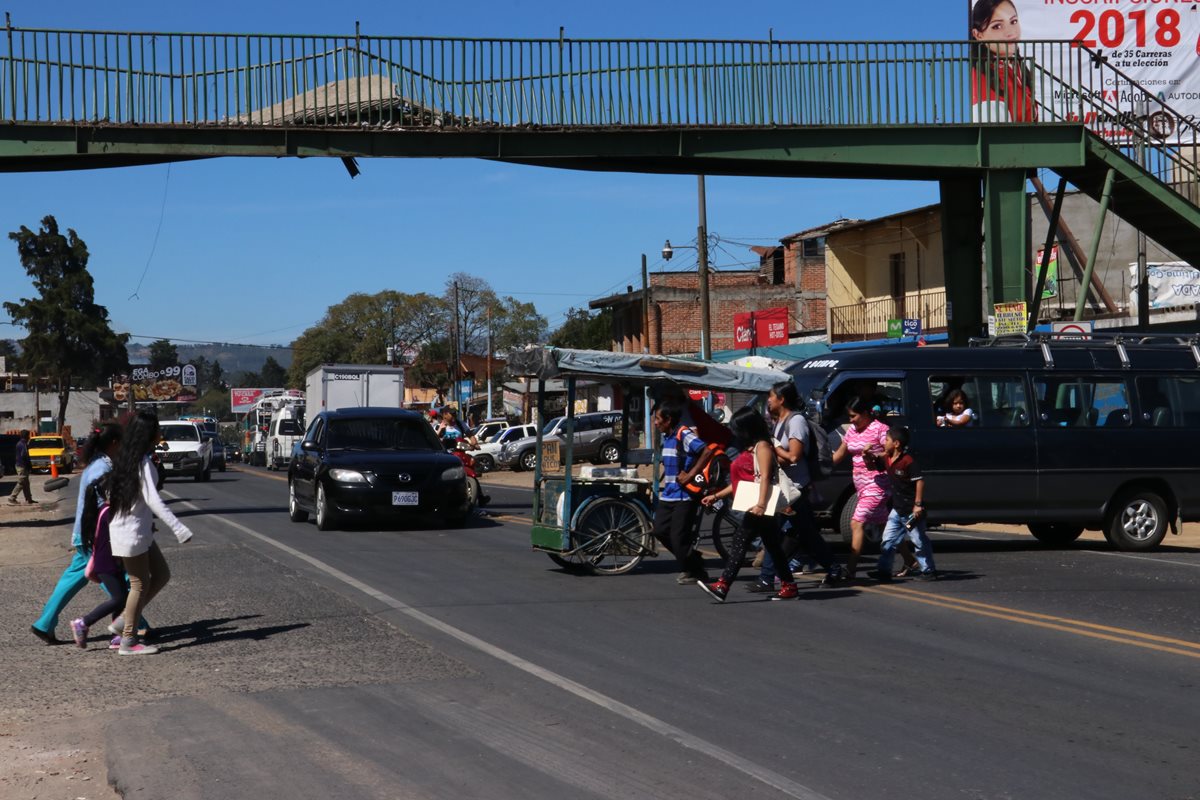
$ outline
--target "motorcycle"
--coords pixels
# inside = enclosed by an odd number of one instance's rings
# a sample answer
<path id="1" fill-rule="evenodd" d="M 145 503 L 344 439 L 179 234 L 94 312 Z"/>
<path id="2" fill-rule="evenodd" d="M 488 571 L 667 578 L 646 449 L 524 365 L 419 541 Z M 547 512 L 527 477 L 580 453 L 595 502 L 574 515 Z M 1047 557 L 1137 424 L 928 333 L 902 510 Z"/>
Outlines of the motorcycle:
<path id="1" fill-rule="evenodd" d="M 484 494 L 478 478 L 479 472 L 475 460 L 466 450 L 468 443 L 464 440 L 459 440 L 456 445 L 451 451 L 462 463 L 466 476 L 468 500 L 469 507 L 472 512 L 490 502 L 490 495 Z"/>

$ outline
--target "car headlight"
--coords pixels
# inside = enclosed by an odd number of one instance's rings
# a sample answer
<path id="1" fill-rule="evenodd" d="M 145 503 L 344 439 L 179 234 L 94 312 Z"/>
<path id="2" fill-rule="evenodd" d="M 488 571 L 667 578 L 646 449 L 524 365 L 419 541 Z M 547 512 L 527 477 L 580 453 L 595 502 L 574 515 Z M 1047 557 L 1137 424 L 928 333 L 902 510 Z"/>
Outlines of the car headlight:
<path id="1" fill-rule="evenodd" d="M 355 470 L 341 469 L 330 469 L 329 474 L 333 480 L 344 483 L 367 483 L 366 477 L 360 472 Z"/>
<path id="2" fill-rule="evenodd" d="M 442 474 L 442 481 L 457 481 L 465 478 L 465 472 L 463 466 L 456 466 L 458 467 L 447 468 Z"/>

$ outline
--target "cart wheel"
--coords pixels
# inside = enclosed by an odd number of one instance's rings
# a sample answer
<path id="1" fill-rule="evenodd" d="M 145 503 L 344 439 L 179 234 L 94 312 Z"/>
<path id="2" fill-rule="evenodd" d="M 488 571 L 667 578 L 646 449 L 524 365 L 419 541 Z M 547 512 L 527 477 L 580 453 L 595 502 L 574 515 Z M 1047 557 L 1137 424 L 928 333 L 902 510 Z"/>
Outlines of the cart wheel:
<path id="1" fill-rule="evenodd" d="M 586 556 L 581 553 L 568 557 L 555 553 L 547 553 L 551 560 L 565 571 L 574 574 L 582 574 L 590 572 L 590 565 L 587 563 Z"/>
<path id="2" fill-rule="evenodd" d="M 727 563 L 729 558 L 729 551 L 732 545 L 733 538 L 738 526 L 737 522 L 730 516 L 727 503 L 714 514 L 711 530 L 711 541 L 723 563 Z M 740 566 L 745 566 L 753 561 L 753 553 L 749 551 Z"/>
<path id="3" fill-rule="evenodd" d="M 571 527 L 571 540 L 591 569 L 598 574 L 613 575 L 626 573 L 638 565 L 651 545 L 651 526 L 645 511 L 637 504 L 620 497 L 602 497 L 586 504 L 575 514 Z"/>

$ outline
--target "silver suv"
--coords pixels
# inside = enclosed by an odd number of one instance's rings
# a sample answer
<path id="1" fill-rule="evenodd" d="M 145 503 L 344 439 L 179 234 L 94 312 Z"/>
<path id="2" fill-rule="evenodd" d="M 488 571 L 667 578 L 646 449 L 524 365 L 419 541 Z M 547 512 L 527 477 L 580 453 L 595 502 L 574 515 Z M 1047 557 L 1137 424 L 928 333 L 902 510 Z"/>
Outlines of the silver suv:
<path id="1" fill-rule="evenodd" d="M 594 412 L 576 416 L 573 443 L 573 459 L 589 459 L 597 463 L 615 463 L 621 460 L 620 427 L 622 416 L 620 412 Z M 515 471 L 532 470 L 536 463 L 536 436 L 528 436 L 505 444 L 497 458 L 500 465 L 509 466 Z M 562 440 L 561 429 L 566 420 L 566 416 L 553 418 L 543 429 L 543 440 Z"/>

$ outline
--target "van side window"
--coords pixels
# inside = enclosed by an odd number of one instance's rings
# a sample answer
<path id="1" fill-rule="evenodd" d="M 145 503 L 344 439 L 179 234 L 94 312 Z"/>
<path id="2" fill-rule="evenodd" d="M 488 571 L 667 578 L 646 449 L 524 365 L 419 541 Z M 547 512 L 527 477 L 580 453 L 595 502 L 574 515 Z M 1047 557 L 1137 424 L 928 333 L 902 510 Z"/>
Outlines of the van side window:
<path id="1" fill-rule="evenodd" d="M 1128 390 L 1124 381 L 1066 377 L 1043 378 L 1039 377 L 1034 382 L 1040 425 L 1048 427 L 1127 427 L 1131 424 L 1131 417 Z"/>
<path id="2" fill-rule="evenodd" d="M 1136 380 L 1142 420 L 1154 427 L 1200 427 L 1200 378 L 1177 376 L 1141 377 Z"/>
<path id="3" fill-rule="evenodd" d="M 970 427 L 1000 428 L 1005 427 L 1027 427 L 1030 423 L 1029 403 L 1024 379 L 1018 375 L 1000 376 L 935 375 L 929 378 L 929 391 L 933 402 L 932 411 L 935 418 L 951 413 L 949 397 L 955 390 L 961 390 L 967 397 L 966 407 L 973 412 L 974 420 Z"/>
<path id="4" fill-rule="evenodd" d="M 825 407 L 824 420 L 831 427 L 837 427 L 848 423 L 847 404 L 855 397 L 866 397 L 877 409 L 876 416 L 887 424 L 904 424 L 907 418 L 907 413 L 902 380 L 895 378 L 866 379 L 854 378 L 835 385 L 832 389 Z"/>

